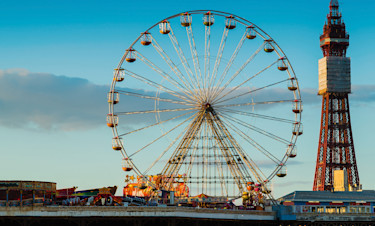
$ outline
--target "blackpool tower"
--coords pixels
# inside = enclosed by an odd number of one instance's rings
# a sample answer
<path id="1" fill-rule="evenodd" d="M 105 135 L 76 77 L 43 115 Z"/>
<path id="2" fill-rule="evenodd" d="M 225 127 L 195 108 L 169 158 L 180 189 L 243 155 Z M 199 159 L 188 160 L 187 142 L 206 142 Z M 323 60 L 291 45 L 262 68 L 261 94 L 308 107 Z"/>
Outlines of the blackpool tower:
<path id="1" fill-rule="evenodd" d="M 349 36 L 346 30 L 339 8 L 339 4 L 337 0 L 331 0 L 329 7 L 330 11 L 323 29 L 323 33 L 320 37 L 320 44 L 324 57 L 319 60 L 319 90 L 318 95 L 322 95 L 321 125 L 315 175 L 313 187 L 314 191 L 332 190 L 339 176 L 345 185 L 345 190 L 356 190 L 360 188 L 360 184 L 356 161 L 351 125 L 348 94 L 351 93 L 350 58 L 346 57 L 346 51 L 349 45 Z"/>

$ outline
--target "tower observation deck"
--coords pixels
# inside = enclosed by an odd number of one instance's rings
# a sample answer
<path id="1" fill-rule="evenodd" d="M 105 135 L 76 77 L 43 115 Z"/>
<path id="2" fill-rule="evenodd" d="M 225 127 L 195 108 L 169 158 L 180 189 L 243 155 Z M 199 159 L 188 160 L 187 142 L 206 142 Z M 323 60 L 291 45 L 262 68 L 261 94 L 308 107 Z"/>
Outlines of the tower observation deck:
<path id="1" fill-rule="evenodd" d="M 338 0 L 331 0 L 329 8 L 330 12 L 327 16 L 327 20 L 323 29 L 323 33 L 320 37 L 320 44 L 324 57 L 319 60 L 319 88 L 318 95 L 322 95 L 322 102 L 321 125 L 315 175 L 313 189 L 315 191 L 331 190 L 333 187 L 335 170 L 340 170 L 344 171 L 345 190 L 357 190 L 360 186 L 359 177 L 357 167 L 351 126 L 348 95 L 351 91 L 350 58 L 346 56 L 346 51 L 349 45 L 349 34 L 348 34 L 340 12 Z"/>

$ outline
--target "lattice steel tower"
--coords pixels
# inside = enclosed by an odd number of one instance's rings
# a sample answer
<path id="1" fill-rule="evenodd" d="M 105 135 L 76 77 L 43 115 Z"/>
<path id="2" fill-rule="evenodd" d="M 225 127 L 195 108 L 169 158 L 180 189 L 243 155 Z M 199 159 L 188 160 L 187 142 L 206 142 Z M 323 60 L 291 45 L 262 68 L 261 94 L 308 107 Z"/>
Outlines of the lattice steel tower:
<path id="1" fill-rule="evenodd" d="M 332 190 L 334 181 L 334 170 L 341 170 L 344 174 L 343 180 L 348 185 L 346 189 L 353 190 L 358 189 L 360 184 L 356 161 L 350 118 L 349 103 L 348 95 L 351 91 L 350 70 L 350 58 L 346 57 L 346 51 L 349 44 L 349 36 L 346 31 L 345 25 L 341 18 L 342 16 L 339 10 L 339 5 L 337 0 L 331 0 L 330 5 L 330 12 L 327 16 L 327 21 L 323 29 L 323 35 L 320 36 L 320 45 L 322 49 L 324 57 L 319 60 L 319 90 L 318 95 L 322 95 L 322 102 L 321 125 L 317 158 L 313 191 Z"/>

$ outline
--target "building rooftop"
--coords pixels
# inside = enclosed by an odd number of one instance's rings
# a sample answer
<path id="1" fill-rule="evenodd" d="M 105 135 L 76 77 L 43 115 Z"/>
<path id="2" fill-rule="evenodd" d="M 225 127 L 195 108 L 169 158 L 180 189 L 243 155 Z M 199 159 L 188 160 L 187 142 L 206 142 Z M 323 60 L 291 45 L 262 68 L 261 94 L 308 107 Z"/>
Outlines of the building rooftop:
<path id="1" fill-rule="evenodd" d="M 282 197 L 277 200 L 279 201 L 312 201 L 329 202 L 334 201 L 355 202 L 362 201 L 371 202 L 375 202 L 375 190 L 364 190 L 362 191 L 357 191 L 353 192 L 345 191 L 339 191 L 335 192 L 327 191 L 296 191 Z"/>

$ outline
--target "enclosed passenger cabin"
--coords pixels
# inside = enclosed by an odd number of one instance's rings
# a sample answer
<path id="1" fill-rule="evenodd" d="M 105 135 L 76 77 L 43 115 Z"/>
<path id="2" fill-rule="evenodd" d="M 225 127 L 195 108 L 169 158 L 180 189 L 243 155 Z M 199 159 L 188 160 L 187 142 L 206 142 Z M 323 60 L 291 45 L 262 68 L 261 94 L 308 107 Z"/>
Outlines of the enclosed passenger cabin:
<path id="1" fill-rule="evenodd" d="M 288 150 L 287 154 L 289 158 L 295 158 L 297 155 L 297 147 L 295 145 L 291 144 L 288 145 Z"/>
<path id="2" fill-rule="evenodd" d="M 300 100 L 294 100 L 293 105 L 293 109 L 292 111 L 297 114 L 301 113 L 302 111 L 302 106 Z"/>
<path id="3" fill-rule="evenodd" d="M 298 136 L 303 134 L 303 125 L 299 122 L 295 122 L 293 125 L 293 135 L 294 135 Z"/>
<path id="4" fill-rule="evenodd" d="M 246 38 L 248 39 L 252 39 L 256 38 L 256 34 L 254 26 L 250 25 L 252 26 L 248 26 L 246 29 Z"/>
<path id="5" fill-rule="evenodd" d="M 263 187 L 262 192 L 264 194 L 270 194 L 271 192 L 271 190 L 265 187 Z"/>
<path id="6" fill-rule="evenodd" d="M 279 169 L 276 174 L 278 177 L 285 177 L 287 174 L 287 169 L 285 165 L 281 164 L 279 165 Z"/>
<path id="7" fill-rule="evenodd" d="M 266 42 L 264 46 L 264 51 L 268 53 L 270 53 L 274 51 L 274 48 L 271 43 L 273 41 L 271 40 L 267 40 L 264 42 Z"/>
<path id="8" fill-rule="evenodd" d="M 182 13 L 180 17 L 180 21 L 182 26 L 185 27 L 187 27 L 191 25 L 192 21 L 191 15 L 187 12 L 186 13 Z"/>
<path id="9" fill-rule="evenodd" d="M 131 48 L 127 50 L 126 60 L 125 58 L 125 60 L 130 63 L 134 62 L 135 60 L 136 62 L 135 51 L 135 50 Z"/>
<path id="10" fill-rule="evenodd" d="M 114 137 L 112 140 L 112 146 L 113 150 L 118 151 L 122 149 L 122 142 L 121 138 L 117 137 Z"/>
<path id="11" fill-rule="evenodd" d="M 233 16 L 232 15 L 227 17 L 226 16 L 225 27 L 230 30 L 235 28 L 236 26 L 236 21 L 235 21 Z"/>
<path id="12" fill-rule="evenodd" d="M 210 26 L 214 24 L 214 17 L 210 11 L 206 13 L 203 16 L 203 24 L 206 26 Z"/>
<path id="13" fill-rule="evenodd" d="M 117 82 L 121 82 L 125 79 L 124 78 L 125 73 L 123 68 L 118 68 L 114 69 L 114 80 L 116 80 Z"/>
<path id="14" fill-rule="evenodd" d="M 147 32 L 142 33 L 141 40 L 141 44 L 145 46 L 147 46 L 151 44 L 151 37 L 150 33 L 146 31 Z"/>
<path id="15" fill-rule="evenodd" d="M 110 91 L 107 95 L 108 99 L 108 103 L 117 104 L 119 101 L 119 93 L 114 91 Z"/>
<path id="16" fill-rule="evenodd" d="M 286 58 L 284 57 L 279 59 L 277 67 L 278 67 L 278 70 L 283 71 L 284 71 L 288 69 L 287 62 Z"/>
<path id="17" fill-rule="evenodd" d="M 129 159 L 128 158 L 124 158 L 122 162 L 122 170 L 126 172 L 128 172 L 132 170 L 133 168 L 132 164 L 131 164 Z"/>
<path id="18" fill-rule="evenodd" d="M 288 88 L 290 91 L 294 91 L 297 90 L 297 87 L 295 79 L 296 80 L 295 78 L 290 78 L 289 82 L 288 83 Z"/>
<path id="19" fill-rule="evenodd" d="M 118 116 L 113 114 L 107 114 L 107 126 L 110 127 L 114 127 L 118 125 Z"/>
<path id="20" fill-rule="evenodd" d="M 163 34 L 169 34 L 171 30 L 169 21 L 165 20 L 163 21 L 159 24 L 160 33 Z"/>

